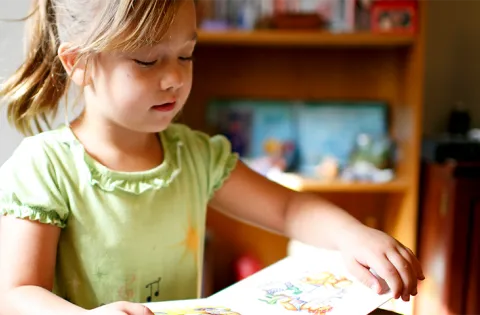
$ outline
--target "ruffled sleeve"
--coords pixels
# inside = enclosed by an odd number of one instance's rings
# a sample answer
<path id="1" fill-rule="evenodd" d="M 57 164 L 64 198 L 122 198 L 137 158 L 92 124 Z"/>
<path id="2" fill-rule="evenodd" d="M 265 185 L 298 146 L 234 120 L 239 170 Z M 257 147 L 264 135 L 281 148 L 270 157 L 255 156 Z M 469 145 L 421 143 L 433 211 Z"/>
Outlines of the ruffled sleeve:
<path id="1" fill-rule="evenodd" d="M 211 198 L 216 191 L 221 188 L 226 179 L 227 179 L 235 167 L 238 159 L 237 154 L 231 152 L 231 144 L 224 136 L 220 135 L 209 137 L 202 133 L 197 132 L 198 141 L 204 142 L 204 144 L 207 148 L 207 164 L 209 168 L 209 197 Z"/>
<path id="2" fill-rule="evenodd" d="M 227 138 L 221 135 L 210 136 L 202 132 L 193 130 L 183 125 L 176 125 L 171 128 L 185 143 L 185 148 L 190 154 L 195 161 L 198 167 L 202 167 L 206 170 L 197 170 L 199 174 L 204 174 L 207 186 L 207 190 L 208 198 L 211 198 L 216 191 L 220 189 L 235 167 L 238 160 L 238 155 L 232 152 L 231 145 Z"/>
<path id="3" fill-rule="evenodd" d="M 52 153 L 47 144 L 44 143 L 40 137 L 32 137 L 24 140 L 15 151 L 11 157 L 0 167 L 0 216 L 10 215 L 18 218 L 31 220 L 64 228 L 68 217 L 68 208 L 64 198 L 59 187 L 54 165 L 52 161 Z"/>

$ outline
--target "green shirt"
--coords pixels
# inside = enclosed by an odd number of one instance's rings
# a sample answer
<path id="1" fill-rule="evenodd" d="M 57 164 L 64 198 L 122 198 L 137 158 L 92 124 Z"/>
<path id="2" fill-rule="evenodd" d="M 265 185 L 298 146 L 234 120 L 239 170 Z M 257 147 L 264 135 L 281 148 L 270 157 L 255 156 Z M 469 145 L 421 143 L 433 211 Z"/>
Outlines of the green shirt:
<path id="1" fill-rule="evenodd" d="M 232 153 L 230 143 L 222 136 L 211 137 L 182 125 L 174 124 L 159 135 L 164 148 L 164 162 L 156 168 L 141 172 L 120 172 L 109 170 L 89 156 L 70 128 L 64 127 L 27 138 L 23 141 L 11 157 L 0 169 L 0 214 L 18 217 L 55 225 L 62 228 L 58 249 L 54 292 L 75 304 L 88 309 L 120 300 L 137 302 L 158 301 L 197 298 L 200 293 L 207 203 L 214 193 L 222 184 L 236 164 L 238 157 Z"/>

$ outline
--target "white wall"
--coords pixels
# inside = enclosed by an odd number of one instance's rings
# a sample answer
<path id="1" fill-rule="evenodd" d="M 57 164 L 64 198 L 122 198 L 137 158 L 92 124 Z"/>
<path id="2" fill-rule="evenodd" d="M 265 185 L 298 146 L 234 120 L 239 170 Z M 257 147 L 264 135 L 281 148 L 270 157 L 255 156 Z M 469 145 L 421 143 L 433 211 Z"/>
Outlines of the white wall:
<path id="1" fill-rule="evenodd" d="M 445 131 L 448 114 L 454 104 L 459 101 L 463 102 L 467 108 L 471 111 L 474 127 L 480 127 L 480 90 L 478 86 L 480 79 L 480 64 L 479 60 L 480 52 L 480 23 L 477 18 L 480 11 L 480 0 L 435 0 L 428 3 L 426 51 L 426 78 L 424 116 L 423 125 L 424 133 L 429 134 Z"/>
<path id="2" fill-rule="evenodd" d="M 480 53 L 480 23 L 477 18 L 480 12 L 480 1 L 476 0 L 461 1 L 462 4 L 456 17 L 460 17 L 457 23 L 457 27 L 458 31 L 456 39 L 456 53 L 453 61 L 456 66 L 456 71 L 454 79 L 456 98 L 463 101 L 465 105 L 471 112 L 474 126 L 480 128 L 480 90 L 479 86 L 480 78 L 480 63 L 479 59 Z"/>
<path id="3" fill-rule="evenodd" d="M 0 22 L 0 83 L 17 69 L 22 64 L 24 53 L 24 32 L 25 22 Z M 13 151 L 23 139 L 22 135 L 9 125 L 6 116 L 6 109 L 0 102 L 0 166 L 9 158 Z M 0 0 L 0 20 L 5 19 L 17 19 L 25 17 L 28 14 L 32 0 Z M 57 119 L 53 123 L 53 127 L 65 123 L 64 106 L 63 102 L 59 107 Z M 70 120 L 81 112 L 82 106 L 77 106 L 68 110 L 68 116 Z M 78 91 L 72 90 L 69 94 L 69 99 L 72 103 L 77 99 Z"/>
<path id="4" fill-rule="evenodd" d="M 13 72 L 21 64 L 23 55 L 23 40 L 24 22 L 0 22 L 0 81 Z M 4 163 L 21 140 L 22 136 L 8 125 L 4 107 L 0 112 L 0 165 Z M 0 19 L 9 19 L 20 18 L 26 15 L 30 6 L 30 0 L 0 0 Z"/>

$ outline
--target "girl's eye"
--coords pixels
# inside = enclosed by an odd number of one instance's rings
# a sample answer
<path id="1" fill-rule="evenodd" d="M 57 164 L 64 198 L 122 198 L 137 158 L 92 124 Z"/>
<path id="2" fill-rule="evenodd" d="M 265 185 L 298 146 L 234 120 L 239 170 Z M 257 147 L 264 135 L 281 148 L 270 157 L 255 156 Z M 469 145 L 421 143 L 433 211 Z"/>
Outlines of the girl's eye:
<path id="1" fill-rule="evenodd" d="M 135 59 L 133 59 L 134 62 L 142 66 L 147 67 L 152 66 L 156 64 L 157 60 L 155 60 L 150 62 L 142 61 Z"/>
<path id="2" fill-rule="evenodd" d="M 180 57 L 178 58 L 182 61 L 193 61 L 194 59 L 194 57 L 192 56 L 188 56 L 190 57 Z"/>

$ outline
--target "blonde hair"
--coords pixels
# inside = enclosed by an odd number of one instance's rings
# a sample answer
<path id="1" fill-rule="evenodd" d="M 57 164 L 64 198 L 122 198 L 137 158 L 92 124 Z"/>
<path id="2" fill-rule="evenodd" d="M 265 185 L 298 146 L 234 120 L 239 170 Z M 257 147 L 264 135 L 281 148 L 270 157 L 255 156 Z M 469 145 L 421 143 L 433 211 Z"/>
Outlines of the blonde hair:
<path id="1" fill-rule="evenodd" d="M 172 23 L 178 7 L 176 0 L 34 0 L 32 13 L 26 19 L 29 24 L 27 55 L 25 61 L 11 77 L 7 79 L 0 89 L 0 98 L 6 100 L 8 120 L 18 130 L 26 135 L 34 134 L 33 127 L 42 132 L 41 122 L 50 127 L 50 122 L 56 115 L 61 98 L 65 95 L 69 85 L 69 78 L 59 59 L 57 53 L 61 42 L 68 42 L 74 45 L 68 50 L 77 53 L 76 65 L 82 61 L 88 65 L 92 57 L 101 52 L 120 50 L 132 51 L 145 46 L 154 45 L 160 41 Z"/>

